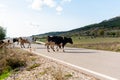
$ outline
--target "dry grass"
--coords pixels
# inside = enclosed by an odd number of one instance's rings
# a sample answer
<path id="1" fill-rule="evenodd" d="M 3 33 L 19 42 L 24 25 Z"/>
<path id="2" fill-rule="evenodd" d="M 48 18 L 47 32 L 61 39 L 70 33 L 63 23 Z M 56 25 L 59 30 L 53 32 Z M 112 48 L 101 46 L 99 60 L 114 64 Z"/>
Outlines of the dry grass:
<path id="1" fill-rule="evenodd" d="M 85 48 L 92 49 L 103 50 L 114 51 L 118 52 L 116 51 L 120 51 L 120 42 L 111 42 L 107 43 L 98 43 L 84 44 L 76 44 L 72 45 L 72 47 Z"/>
<path id="2" fill-rule="evenodd" d="M 69 44 L 66 46 L 72 47 L 83 48 L 94 49 L 101 50 L 116 51 L 120 51 L 120 37 L 99 37 L 95 38 L 85 37 L 78 38 L 80 37 L 74 37 L 72 38 L 74 43 L 73 45 L 69 45 Z"/>
<path id="3" fill-rule="evenodd" d="M 5 71 L 9 69 L 11 70 L 14 69 L 21 67 L 23 67 L 24 65 L 24 68 L 27 64 L 27 58 L 25 57 L 29 54 L 25 54 L 25 52 L 22 52 L 18 49 L 11 49 L 3 48 L 5 49 L 0 49 L 0 74 L 1 74 Z"/>
<path id="4" fill-rule="evenodd" d="M 9 52 L 8 53 L 6 53 L 7 56 L 8 54 L 9 53 L 9 57 L 10 56 L 14 57 L 19 56 L 20 61 L 24 61 L 23 60 L 25 61 L 25 65 L 24 66 L 19 65 L 20 68 L 18 69 L 14 69 L 13 73 L 10 75 L 11 76 L 6 79 L 7 80 L 86 80 L 84 79 L 89 80 L 94 80 L 92 79 L 98 80 L 92 76 L 89 76 L 79 72 L 79 71 L 72 70 L 71 68 L 66 67 L 63 65 L 57 63 L 46 58 L 39 56 L 36 55 L 32 53 L 29 53 L 25 51 L 23 51 L 19 49 L 12 49 L 6 52 Z M 5 64 L 3 59 L 2 63 L 3 61 L 3 64 Z M 12 63 L 14 62 L 9 62 Z"/>

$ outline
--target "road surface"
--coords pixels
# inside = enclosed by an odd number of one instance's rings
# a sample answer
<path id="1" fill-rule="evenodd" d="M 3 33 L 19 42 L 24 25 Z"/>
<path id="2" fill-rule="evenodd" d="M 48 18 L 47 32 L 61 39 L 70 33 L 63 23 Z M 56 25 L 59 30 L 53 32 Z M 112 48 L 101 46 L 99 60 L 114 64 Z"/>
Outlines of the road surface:
<path id="1" fill-rule="evenodd" d="M 40 44 L 32 44 L 32 49 L 33 51 L 39 53 L 37 54 L 41 54 L 55 59 L 66 62 L 67 63 L 69 63 L 75 66 L 76 68 L 76 65 L 79 69 L 79 67 L 84 69 L 89 72 L 93 71 L 93 74 L 96 74 L 100 76 L 105 77 L 104 79 L 109 80 L 120 80 L 120 53 L 116 52 L 105 51 L 97 50 L 86 49 L 78 48 L 71 48 L 65 47 L 65 52 L 61 52 L 63 51 L 61 50 L 57 52 L 53 52 L 52 50 L 49 52 L 47 52 L 47 50 L 45 46 Z"/>

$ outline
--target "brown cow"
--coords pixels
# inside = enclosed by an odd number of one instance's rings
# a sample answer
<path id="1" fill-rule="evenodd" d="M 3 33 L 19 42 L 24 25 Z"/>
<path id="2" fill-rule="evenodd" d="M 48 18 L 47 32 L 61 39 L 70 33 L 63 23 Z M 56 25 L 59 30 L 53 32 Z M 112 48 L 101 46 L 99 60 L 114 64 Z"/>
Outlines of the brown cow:
<path id="1" fill-rule="evenodd" d="M 25 38 L 20 37 L 19 40 L 21 48 L 25 48 L 25 45 L 23 44 L 28 43 L 28 48 L 31 48 L 31 42 L 27 39 L 23 39 Z"/>

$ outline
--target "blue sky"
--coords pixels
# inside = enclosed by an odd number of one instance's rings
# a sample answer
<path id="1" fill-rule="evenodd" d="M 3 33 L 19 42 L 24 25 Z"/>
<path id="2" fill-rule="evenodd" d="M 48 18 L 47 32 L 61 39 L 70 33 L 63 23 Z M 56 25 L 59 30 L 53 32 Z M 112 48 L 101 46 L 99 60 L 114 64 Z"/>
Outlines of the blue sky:
<path id="1" fill-rule="evenodd" d="M 28 36 L 54 31 L 65 31 L 77 28 L 83 27 L 83 26 L 95 23 L 98 23 L 104 20 L 105 20 L 118 16 L 120 16 L 120 0 L 88 0 L 90 1 L 86 0 L 0 0 L 0 26 L 3 26 L 7 31 L 7 37 L 13 37 Z"/>

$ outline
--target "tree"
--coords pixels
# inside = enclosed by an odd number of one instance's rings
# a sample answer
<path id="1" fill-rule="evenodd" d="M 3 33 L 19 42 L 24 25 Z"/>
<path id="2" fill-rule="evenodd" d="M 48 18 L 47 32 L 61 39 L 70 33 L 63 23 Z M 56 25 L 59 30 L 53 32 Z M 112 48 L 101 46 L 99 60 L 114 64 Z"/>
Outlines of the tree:
<path id="1" fill-rule="evenodd" d="M 104 32 L 105 33 L 103 29 L 99 29 L 101 30 L 98 30 L 98 35 L 100 36 L 104 36 Z"/>
<path id="2" fill-rule="evenodd" d="M 6 35 L 6 30 L 4 28 L 0 26 L 0 40 L 4 39 Z"/>

